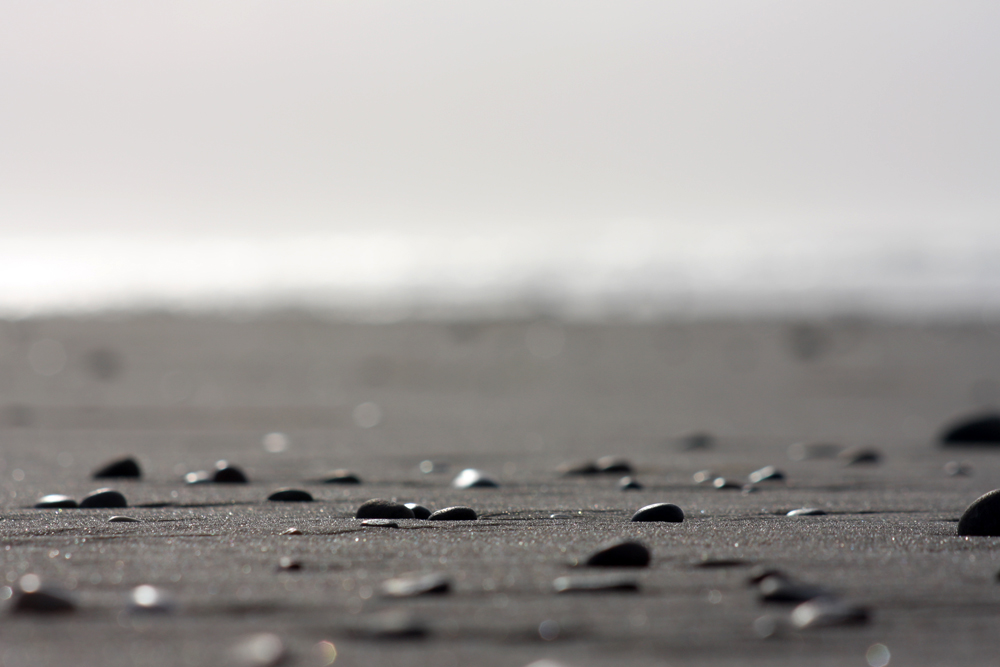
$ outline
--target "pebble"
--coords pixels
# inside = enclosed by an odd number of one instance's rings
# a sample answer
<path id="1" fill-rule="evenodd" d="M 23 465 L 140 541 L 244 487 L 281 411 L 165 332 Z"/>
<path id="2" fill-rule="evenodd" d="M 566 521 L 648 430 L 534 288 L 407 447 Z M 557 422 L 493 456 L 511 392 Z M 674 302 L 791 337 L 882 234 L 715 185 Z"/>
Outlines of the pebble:
<path id="1" fill-rule="evenodd" d="M 172 611 L 175 605 L 169 595 L 163 590 L 151 585 L 146 584 L 135 587 L 130 594 L 131 601 L 130 606 L 130 611 L 135 612 L 143 612 L 164 613 Z"/>
<path id="2" fill-rule="evenodd" d="M 850 625 L 861 625 L 869 622 L 869 613 L 866 608 L 854 605 L 832 597 L 820 597 L 800 603 L 792 612 L 790 619 L 795 628 L 802 629 Z"/>
<path id="3" fill-rule="evenodd" d="M 109 518 L 107 522 L 123 522 L 127 523 L 132 522 L 140 522 L 140 520 L 132 517 L 120 515 L 116 515 Z"/>
<path id="4" fill-rule="evenodd" d="M 433 573 L 424 575 L 399 577 L 387 580 L 380 586 L 382 596 L 397 598 L 401 598 L 432 594 L 445 594 L 450 592 L 452 584 L 450 577 L 442 573 Z"/>
<path id="5" fill-rule="evenodd" d="M 50 494 L 40 498 L 38 502 L 34 505 L 35 508 L 44 509 L 51 509 L 74 508 L 78 507 L 78 503 L 70 497 L 58 494 Z"/>
<path id="6" fill-rule="evenodd" d="M 312 502 L 314 499 L 312 495 L 306 491 L 297 489 L 281 489 L 267 496 L 269 501 L 284 502 Z"/>
<path id="7" fill-rule="evenodd" d="M 322 483 L 327 484 L 333 484 L 356 485 L 362 483 L 360 477 L 348 470 L 344 469 L 339 469 L 333 471 L 322 479 Z"/>
<path id="8" fill-rule="evenodd" d="M 635 479 L 629 476 L 625 476 L 620 479 L 617 485 L 619 489 L 624 491 L 629 490 L 639 490 L 643 488 L 643 485 Z"/>
<path id="9" fill-rule="evenodd" d="M 278 569 L 282 571 L 300 571 L 304 568 L 302 562 L 286 556 L 280 558 L 279 561 Z"/>
<path id="10" fill-rule="evenodd" d="M 128 457 L 109 462 L 91 474 L 96 479 L 109 478 L 141 478 L 141 470 L 136 460 L 131 457 Z"/>
<path id="11" fill-rule="evenodd" d="M 605 456 L 593 461 L 588 461 L 573 463 L 564 463 L 557 468 L 557 471 L 564 475 L 570 476 L 581 475 L 614 474 L 612 473 L 629 473 L 633 472 L 633 468 L 630 462 L 623 458 L 612 456 Z"/>
<path id="12" fill-rule="evenodd" d="M 943 469 L 946 474 L 953 477 L 960 476 L 971 476 L 972 472 L 972 467 L 967 464 L 954 461 L 949 461 L 944 465 Z"/>
<path id="13" fill-rule="evenodd" d="M 427 520 L 431 515 L 431 511 L 427 508 L 416 503 L 406 503 L 403 505 L 412 511 L 416 519 Z"/>
<path id="14" fill-rule="evenodd" d="M 600 473 L 624 473 L 628 474 L 633 472 L 633 467 L 630 462 L 623 458 L 612 456 L 604 456 L 596 460 L 596 467 Z"/>
<path id="15" fill-rule="evenodd" d="M 800 442 L 789 445 L 788 452 L 789 458 L 795 461 L 823 459 L 835 459 L 845 447 L 838 444 L 826 442 Z"/>
<path id="16" fill-rule="evenodd" d="M 762 602 L 798 603 L 829 594 L 827 590 L 818 586 L 795 581 L 781 574 L 773 574 L 762 579 L 757 583 Z"/>
<path id="17" fill-rule="evenodd" d="M 940 437 L 941 444 L 945 446 L 954 445 L 995 445 L 1000 444 L 1000 415 L 991 413 L 968 417 L 957 422 L 944 429 Z"/>
<path id="18" fill-rule="evenodd" d="M 786 516 L 790 517 L 803 516 L 819 516 L 828 514 L 825 510 L 814 508 L 799 508 L 787 512 Z"/>
<path id="19" fill-rule="evenodd" d="M 361 522 L 361 526 L 383 528 L 398 529 L 399 527 L 397 522 L 387 519 L 368 519 Z"/>
<path id="20" fill-rule="evenodd" d="M 683 451 L 690 451 L 708 449 L 714 445 L 715 440 L 714 436 L 706 432 L 696 431 L 678 436 L 678 448 Z"/>
<path id="21" fill-rule="evenodd" d="M 592 461 L 584 461 L 586 462 L 568 463 L 564 463 L 557 467 L 557 471 L 563 475 L 567 476 L 592 475 L 600 473 L 599 467 Z"/>
<path id="22" fill-rule="evenodd" d="M 210 483 L 213 481 L 212 476 L 208 471 L 194 471 L 185 474 L 184 479 L 187 484 L 201 484 Z"/>
<path id="23" fill-rule="evenodd" d="M 244 667 L 274 667 L 284 661 L 287 655 L 287 650 L 281 638 L 272 633 L 260 633 L 243 639 L 231 648 L 232 663 Z"/>
<path id="24" fill-rule="evenodd" d="M 748 481 L 752 484 L 756 484 L 767 481 L 783 481 L 786 477 L 784 473 L 773 466 L 769 465 L 753 472 L 748 475 Z"/>
<path id="25" fill-rule="evenodd" d="M 712 470 L 702 470 L 693 474 L 692 478 L 695 484 L 704 484 L 712 482 L 717 476 Z"/>
<path id="26" fill-rule="evenodd" d="M 739 490 L 743 488 L 743 486 L 737 483 L 728 480 L 722 477 L 716 477 L 712 483 L 713 487 L 719 490 Z"/>
<path id="27" fill-rule="evenodd" d="M 573 518 L 571 515 L 563 513 L 554 513 L 549 516 L 550 519 L 557 520 L 565 520 Z"/>
<path id="28" fill-rule="evenodd" d="M 639 587 L 637 582 L 633 577 L 617 575 L 604 575 L 600 576 L 561 576 L 554 580 L 553 585 L 554 590 L 558 593 L 583 592 L 638 591 Z"/>
<path id="29" fill-rule="evenodd" d="M 128 506 L 125 498 L 120 492 L 107 488 L 103 488 L 95 491 L 89 494 L 80 501 L 79 508 L 122 508 Z"/>
<path id="30" fill-rule="evenodd" d="M 414 513 L 404 505 L 389 500 L 381 499 L 372 499 L 363 503 L 358 509 L 356 513 L 356 518 L 361 519 L 411 519 L 415 518 Z"/>
<path id="31" fill-rule="evenodd" d="M 478 520 L 478 517 L 475 511 L 471 508 L 463 506 L 454 506 L 433 512 L 427 519 L 431 521 L 440 521 L 444 520 L 455 521 Z"/>
<path id="32" fill-rule="evenodd" d="M 352 630 L 352 634 L 357 637 L 367 639 L 417 639 L 425 637 L 428 633 L 426 626 L 411 613 L 401 610 L 389 610 L 364 617 L 359 620 Z"/>
<path id="33" fill-rule="evenodd" d="M 289 535 L 293 536 L 298 535 L 303 535 L 302 531 L 297 528 L 293 527 L 285 530 L 279 535 Z"/>
<path id="34" fill-rule="evenodd" d="M 881 460 L 881 453 L 874 449 L 857 447 L 851 447 L 840 452 L 838 458 L 844 461 L 847 465 L 870 464 L 878 464 Z"/>
<path id="35" fill-rule="evenodd" d="M 243 471 L 237 467 L 230 465 L 226 460 L 221 460 L 216 463 L 216 469 L 212 477 L 212 481 L 216 483 L 248 483 L 249 480 Z"/>
<path id="36" fill-rule="evenodd" d="M 649 550 L 639 542 L 631 541 L 622 541 L 601 549 L 589 556 L 584 565 L 595 567 L 644 567 L 648 565 L 651 558 Z"/>
<path id="37" fill-rule="evenodd" d="M 499 487 L 498 483 L 480 470 L 469 468 L 464 470 L 452 481 L 452 487 L 462 489 L 477 488 L 494 488 Z"/>
<path id="38" fill-rule="evenodd" d="M 68 592 L 52 588 L 43 587 L 40 578 L 34 574 L 26 574 L 19 579 L 19 590 L 16 595 L 12 608 L 15 613 L 64 613 L 73 611 L 77 606 Z"/>
<path id="39" fill-rule="evenodd" d="M 683 522 L 684 518 L 684 513 L 678 506 L 668 503 L 658 503 L 643 507 L 633 514 L 630 521 L 637 522 Z"/>
<path id="40" fill-rule="evenodd" d="M 976 499 L 965 511 L 961 517 L 957 529 L 957 534 L 963 536 L 1000 536 L 1000 488 L 989 492 Z"/>

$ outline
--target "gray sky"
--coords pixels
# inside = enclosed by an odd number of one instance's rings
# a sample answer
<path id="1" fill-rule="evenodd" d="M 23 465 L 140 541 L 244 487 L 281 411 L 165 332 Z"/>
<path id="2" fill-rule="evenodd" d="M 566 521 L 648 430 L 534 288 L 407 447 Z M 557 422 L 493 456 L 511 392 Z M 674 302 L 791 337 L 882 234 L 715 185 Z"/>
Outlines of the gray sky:
<path id="1" fill-rule="evenodd" d="M 934 222 L 998 218 L 1000 206 L 1000 2 L 745 2 L 330 2 L 48 2 L 0 0 L 0 234 L 87 228 L 228 231 L 320 230 L 449 222 L 460 225 L 640 219 L 653 222 L 864 219 L 895 222 L 913 216 Z"/>

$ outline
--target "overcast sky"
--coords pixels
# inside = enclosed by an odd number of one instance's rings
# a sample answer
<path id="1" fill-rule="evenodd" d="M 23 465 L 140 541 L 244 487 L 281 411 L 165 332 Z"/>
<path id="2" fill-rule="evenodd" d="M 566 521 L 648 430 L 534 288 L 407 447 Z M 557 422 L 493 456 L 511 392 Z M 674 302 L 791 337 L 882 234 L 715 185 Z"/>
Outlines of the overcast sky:
<path id="1" fill-rule="evenodd" d="M 998 219 L 1000 204 L 1000 3 L 891 1 L 685 2 L 484 2 L 249 2 L 49 2 L 0 0 L 0 234 L 78 229 L 161 229 L 206 232 L 371 229 L 449 222 L 458 225 L 635 220 L 651 222 L 866 219 L 895 222 L 915 218 L 947 224 Z"/>

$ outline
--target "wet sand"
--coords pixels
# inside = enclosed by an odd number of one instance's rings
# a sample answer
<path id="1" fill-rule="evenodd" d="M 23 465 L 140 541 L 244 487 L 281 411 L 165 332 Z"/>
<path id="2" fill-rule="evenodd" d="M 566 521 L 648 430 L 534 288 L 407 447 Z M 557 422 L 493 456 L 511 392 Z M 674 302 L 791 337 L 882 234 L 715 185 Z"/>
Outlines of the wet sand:
<path id="1" fill-rule="evenodd" d="M 1000 486 L 1000 450 L 937 447 L 936 435 L 953 417 L 1000 404 L 1000 326 L 984 323 L 921 325 L 865 321 L 572 324 L 539 321 L 361 324 L 289 313 L 235 322 L 219 318 L 152 315 L 102 319 L 52 319 L 0 323 L 0 412 L 3 573 L 12 590 L 25 572 L 72 593 L 78 609 L 61 616 L 13 614 L 8 599 L 0 628 L 1 665 L 216 665 L 231 662 L 230 647 L 249 634 L 272 631 L 284 640 L 289 665 L 327 664 L 314 650 L 321 640 L 336 645 L 338 665 L 523 665 L 546 658 L 570 665 L 866 665 L 869 648 L 882 643 L 896 665 L 995 664 L 1000 602 L 1000 538 L 958 538 L 956 520 L 975 497 Z M 775 567 L 871 610 L 867 625 L 802 630 L 786 626 L 791 606 L 764 604 L 746 581 L 755 566 Z M 556 594 L 553 579 L 583 571 L 570 565 L 608 540 L 637 538 L 652 550 L 652 565 L 635 573 L 639 592 Z M 353 513 L 368 498 L 394 498 L 436 509 L 467 504 L 481 515 L 477 522 L 400 521 L 397 529 L 360 526 Z M 453 578 L 451 594 L 404 600 L 383 599 L 378 584 L 406 572 L 445 572 Z M 562 477 L 557 465 L 609 454 L 629 458 L 644 489 L 621 492 L 617 475 Z M 105 485 L 121 490 L 133 507 L 113 510 L 32 510 L 45 493 L 82 496 Z M 837 459 L 791 460 L 787 448 L 800 440 L 876 448 L 882 462 L 852 467 Z M 742 483 L 748 473 L 771 463 L 788 475 L 749 494 L 692 483 L 692 473 L 706 468 Z M 385 609 L 408 613 L 425 631 L 421 638 L 385 639 L 364 632 Z M 139 584 L 155 584 L 173 596 L 174 611 L 154 616 L 128 613 L 129 592 Z M 247 471 L 249 485 L 185 485 L 182 474 L 210 467 L 224 458 Z M 145 474 L 141 481 L 92 480 L 89 472 L 124 454 L 136 456 Z M 687 514 L 683 524 L 629 523 L 633 511 L 654 502 L 675 503 Z M 498 489 L 451 489 L 450 480 L 465 467 L 481 468 L 501 482 Z M 308 504 L 268 503 L 267 494 L 282 487 L 303 488 L 317 499 Z M 365 483 L 355 486 L 324 485 L 314 480 L 336 467 L 355 471 Z M 678 437 L 696 430 L 714 435 L 710 448 L 686 450 Z M 287 435 L 287 450 L 268 452 L 261 440 L 272 431 Z M 948 461 L 965 462 L 972 474 L 951 477 L 942 470 Z M 822 507 L 825 516 L 785 517 L 788 509 Z M 278 571 L 281 556 L 301 561 L 300 571 Z M 776 632 L 761 638 L 761 616 L 773 616 Z M 439 471 L 421 472 L 424 460 L 435 461 Z M 108 523 L 121 513 L 140 522 Z M 731 562 L 703 568 L 703 560 Z"/>

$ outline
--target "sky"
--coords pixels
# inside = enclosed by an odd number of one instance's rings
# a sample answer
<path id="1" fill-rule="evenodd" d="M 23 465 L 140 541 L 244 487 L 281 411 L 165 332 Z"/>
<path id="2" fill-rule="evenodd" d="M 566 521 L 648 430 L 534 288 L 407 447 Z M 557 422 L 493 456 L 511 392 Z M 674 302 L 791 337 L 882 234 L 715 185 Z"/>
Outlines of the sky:
<path id="1" fill-rule="evenodd" d="M 882 236 L 962 237 L 975 244 L 990 236 L 1000 208 L 1000 5 L 992 2 L 851 1 L 631 2 L 378 2 L 60 2 L 0 0 L 0 239 L 155 235 L 181 238 L 288 237 L 320 234 L 455 235 L 469 238 L 515 228 L 561 238 L 615 228 L 646 242 L 648 230 L 669 230 L 662 243 L 703 233 L 813 237 L 820 244 L 870 228 Z"/>

